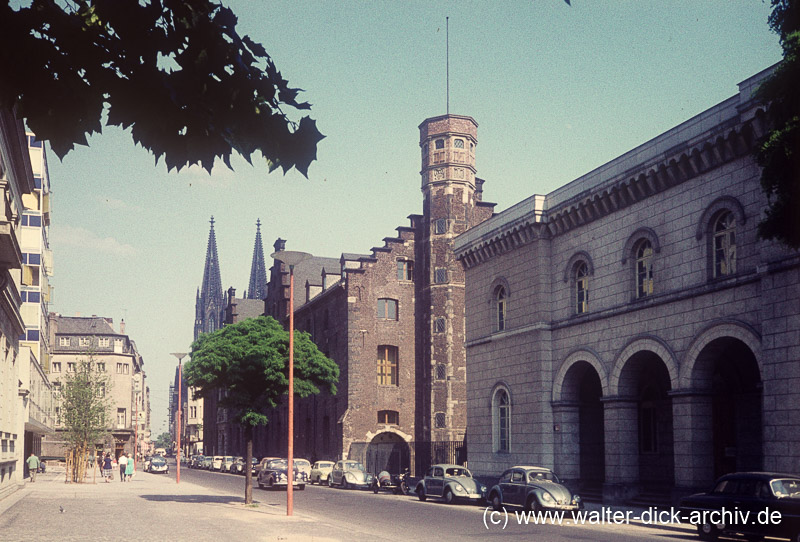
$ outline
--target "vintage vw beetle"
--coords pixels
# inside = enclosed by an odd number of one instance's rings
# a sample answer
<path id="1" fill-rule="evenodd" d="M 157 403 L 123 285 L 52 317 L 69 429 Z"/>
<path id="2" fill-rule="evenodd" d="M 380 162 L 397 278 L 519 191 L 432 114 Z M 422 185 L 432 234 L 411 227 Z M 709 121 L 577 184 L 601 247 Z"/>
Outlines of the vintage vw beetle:
<path id="1" fill-rule="evenodd" d="M 550 469 L 532 466 L 515 466 L 505 471 L 496 485 L 489 491 L 488 500 L 495 510 L 500 510 L 505 505 L 520 506 L 527 510 L 533 511 L 546 510 L 578 510 L 583 508 L 583 503 L 579 495 L 573 495 L 569 489 L 560 483 L 559 479 Z"/>
<path id="2" fill-rule="evenodd" d="M 469 470 L 463 466 L 451 464 L 438 464 L 430 467 L 425 476 L 416 486 L 415 491 L 420 501 L 424 501 L 429 497 L 439 497 L 449 504 L 459 500 L 475 502 L 482 502 L 486 495 L 486 487 L 473 478 Z"/>
<path id="3" fill-rule="evenodd" d="M 341 488 L 367 488 L 371 487 L 373 480 L 373 474 L 367 473 L 362 463 L 351 460 L 338 460 L 328 476 L 328 485 L 332 487 L 337 485 Z"/>
<path id="4" fill-rule="evenodd" d="M 681 499 L 680 506 L 683 521 L 695 524 L 701 539 L 712 540 L 719 536 L 742 535 L 749 540 L 759 540 L 764 536 L 790 539 L 795 542 L 800 542 L 800 476 L 796 475 L 764 472 L 740 472 L 721 476 L 711 491 L 692 495 Z"/>

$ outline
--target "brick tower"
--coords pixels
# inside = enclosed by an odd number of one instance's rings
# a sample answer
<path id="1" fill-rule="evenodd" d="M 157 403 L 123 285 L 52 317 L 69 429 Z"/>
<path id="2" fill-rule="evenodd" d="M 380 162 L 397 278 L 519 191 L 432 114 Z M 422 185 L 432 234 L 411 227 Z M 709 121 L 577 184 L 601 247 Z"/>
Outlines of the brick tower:
<path id="1" fill-rule="evenodd" d="M 423 214 L 416 259 L 421 264 L 419 272 L 418 349 L 420 364 L 418 382 L 429 383 L 421 390 L 423 408 L 418 409 L 417 427 L 422 429 L 418 437 L 434 441 L 462 440 L 466 430 L 466 377 L 464 337 L 464 272 L 453 251 L 455 237 L 491 216 L 494 204 L 482 203 L 482 181 L 476 177 L 475 156 L 477 141 L 477 122 L 469 116 L 445 115 L 427 119 L 419 126 L 422 164 L 421 175 L 423 198 Z"/>

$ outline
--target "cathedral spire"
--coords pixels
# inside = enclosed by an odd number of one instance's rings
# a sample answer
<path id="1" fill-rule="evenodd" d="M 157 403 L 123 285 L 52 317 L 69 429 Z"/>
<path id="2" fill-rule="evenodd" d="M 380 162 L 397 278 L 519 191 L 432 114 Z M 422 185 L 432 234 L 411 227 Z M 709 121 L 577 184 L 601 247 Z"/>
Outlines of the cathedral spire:
<path id="1" fill-rule="evenodd" d="M 262 241 L 260 229 L 261 222 L 259 218 L 256 223 L 257 229 L 254 246 L 249 285 L 246 294 L 246 298 L 251 299 L 262 299 L 266 297 L 267 289 L 266 271 Z"/>
<path id="2" fill-rule="evenodd" d="M 210 230 L 208 240 L 203 280 L 196 310 L 198 317 L 195 326 L 195 340 L 201 333 L 213 331 L 221 327 L 221 314 L 224 309 L 223 300 L 223 295 L 214 227 L 215 222 L 212 215 L 210 222 Z"/>

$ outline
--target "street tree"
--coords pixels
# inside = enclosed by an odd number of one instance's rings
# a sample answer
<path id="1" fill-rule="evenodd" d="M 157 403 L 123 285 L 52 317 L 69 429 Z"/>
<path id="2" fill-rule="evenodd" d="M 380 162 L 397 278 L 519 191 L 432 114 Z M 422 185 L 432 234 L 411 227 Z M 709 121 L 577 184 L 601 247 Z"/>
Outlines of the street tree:
<path id="1" fill-rule="evenodd" d="M 779 35 L 783 51 L 783 58 L 769 78 L 762 83 L 756 94 L 757 99 L 766 104 L 769 130 L 756 150 L 756 160 L 762 168 L 761 185 L 769 200 L 768 208 L 758 227 L 759 236 L 765 239 L 773 239 L 795 249 L 800 249 L 800 213 L 796 210 L 800 202 L 800 89 L 797 84 L 800 79 L 800 3 L 796 0 L 772 0 L 773 10 L 769 19 L 770 28 Z"/>
<path id="2" fill-rule="evenodd" d="M 110 423 L 109 411 L 110 403 L 107 395 L 110 390 L 110 379 L 96 367 L 91 353 L 87 359 L 76 362 L 75 372 L 69 373 L 63 378 L 60 393 L 58 398 L 60 406 L 60 422 L 63 428 L 62 436 L 66 442 L 67 476 L 74 482 L 81 482 L 84 478 L 89 454 L 95 455 L 97 444 L 101 445 L 107 440 Z"/>
<path id="3" fill-rule="evenodd" d="M 0 3 L 0 32 L 6 45 L 0 49 L 0 107 L 14 108 L 40 140 L 49 140 L 52 149 L 61 159 L 77 144 L 87 145 L 87 135 L 100 132 L 103 124 L 131 129 L 133 141 L 153 153 L 157 161 L 163 156 L 169 170 L 197 163 L 210 172 L 217 157 L 229 167 L 232 150 L 249 160 L 256 150 L 266 159 L 270 172 L 279 167 L 286 172 L 295 166 L 305 177 L 310 163 L 316 159 L 316 145 L 323 137 L 309 116 L 293 121 L 283 109 L 308 110 L 311 104 L 298 100 L 299 89 L 290 87 L 262 45 L 236 30 L 237 18 L 231 10 L 209 0 L 32 0 L 29 6 L 13 9 L 10 2 Z"/>
<path id="4" fill-rule="evenodd" d="M 163 448 L 166 450 L 171 450 L 173 446 L 173 440 L 171 434 L 168 432 L 164 432 L 158 436 L 155 442 L 155 448 Z"/>
<path id="5" fill-rule="evenodd" d="M 191 360 L 184 369 L 188 386 L 195 388 L 198 397 L 208 397 L 221 391 L 218 407 L 229 409 L 235 422 L 243 426 L 246 445 L 246 467 L 252 463 L 253 427 L 268 424 L 267 411 L 277 406 L 281 397 L 288 394 L 288 370 L 289 334 L 274 318 L 261 316 L 247 319 L 214 332 L 201 335 L 192 345 Z M 307 333 L 296 331 L 294 345 L 294 393 L 301 398 L 325 390 L 335 395 L 339 374 L 338 366 L 319 351 Z M 252 469 L 246 468 L 245 503 L 252 504 Z"/>

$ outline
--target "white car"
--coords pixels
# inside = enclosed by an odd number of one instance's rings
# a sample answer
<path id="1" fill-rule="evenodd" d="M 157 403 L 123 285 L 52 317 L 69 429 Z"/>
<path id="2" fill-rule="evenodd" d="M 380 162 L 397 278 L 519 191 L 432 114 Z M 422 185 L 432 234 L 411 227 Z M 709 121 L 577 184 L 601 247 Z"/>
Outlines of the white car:
<path id="1" fill-rule="evenodd" d="M 231 467 L 236 459 L 232 456 L 224 456 L 219 470 L 222 472 L 231 472 Z"/>
<path id="2" fill-rule="evenodd" d="M 309 478 L 311 484 L 315 483 L 322 485 L 323 483 L 327 483 L 328 478 L 334 466 L 334 462 L 330 461 L 318 461 L 312 465 Z"/>
<path id="3" fill-rule="evenodd" d="M 223 456 L 213 456 L 211 463 L 210 470 L 214 470 L 219 471 L 221 468 L 224 458 Z"/>
<path id="4" fill-rule="evenodd" d="M 304 474 L 306 479 L 309 479 L 312 467 L 310 462 L 308 460 L 300 458 L 293 458 L 293 465 L 299 472 Z"/>
<path id="5" fill-rule="evenodd" d="M 332 487 L 337 486 L 343 488 L 370 488 L 374 478 L 372 474 L 367 473 L 362 463 L 351 460 L 340 460 L 334 466 L 328 478 L 328 485 Z"/>

